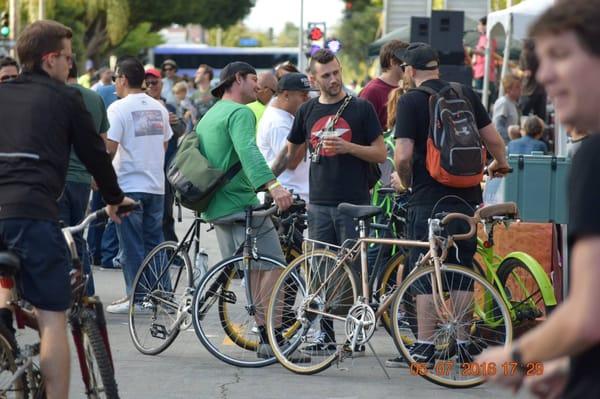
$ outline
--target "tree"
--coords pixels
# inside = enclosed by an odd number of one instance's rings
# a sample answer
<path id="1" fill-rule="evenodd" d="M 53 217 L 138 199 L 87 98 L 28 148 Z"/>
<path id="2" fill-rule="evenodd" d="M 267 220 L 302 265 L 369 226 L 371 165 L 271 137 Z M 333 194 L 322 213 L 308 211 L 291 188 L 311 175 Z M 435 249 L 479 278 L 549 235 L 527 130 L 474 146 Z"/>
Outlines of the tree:
<path id="1" fill-rule="evenodd" d="M 258 43 L 257 47 L 271 46 L 272 44 L 271 40 L 266 32 L 254 31 L 249 30 L 243 23 L 240 22 L 222 31 L 221 40 L 221 45 L 225 47 L 237 47 L 241 38 L 252 38 L 256 39 Z M 209 30 L 207 43 L 210 45 L 217 45 L 217 32 L 218 28 L 214 28 Z"/>
<path id="2" fill-rule="evenodd" d="M 276 37 L 275 44 L 280 47 L 294 47 L 298 45 L 299 32 L 299 28 L 294 23 L 290 22 L 286 22 L 283 31 Z"/>
<path id="3" fill-rule="evenodd" d="M 367 71 L 368 51 L 368 45 L 375 40 L 380 18 L 381 8 L 373 6 L 369 6 L 360 11 L 353 11 L 349 19 L 345 20 L 339 27 L 336 32 L 336 36 L 342 44 L 342 48 L 339 54 L 344 70 L 345 80 L 352 79 L 362 80 L 365 76 Z"/>

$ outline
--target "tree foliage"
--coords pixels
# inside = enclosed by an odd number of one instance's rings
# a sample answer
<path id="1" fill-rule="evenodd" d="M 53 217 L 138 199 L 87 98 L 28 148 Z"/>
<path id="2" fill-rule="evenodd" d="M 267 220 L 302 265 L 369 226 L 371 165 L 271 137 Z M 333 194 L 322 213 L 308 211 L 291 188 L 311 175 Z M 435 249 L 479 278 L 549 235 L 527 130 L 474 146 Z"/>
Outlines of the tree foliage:
<path id="1" fill-rule="evenodd" d="M 275 45 L 281 47 L 293 47 L 298 45 L 299 31 L 299 27 L 291 22 L 286 22 L 282 31 L 275 40 Z"/>
<path id="2" fill-rule="evenodd" d="M 342 49 L 339 55 L 344 68 L 344 75 L 346 79 L 353 78 L 361 80 L 364 76 L 367 70 L 368 50 L 368 45 L 375 40 L 380 18 L 381 8 L 369 5 L 359 12 L 353 11 L 350 18 L 343 21 L 336 32 L 336 37 L 342 42 Z"/>

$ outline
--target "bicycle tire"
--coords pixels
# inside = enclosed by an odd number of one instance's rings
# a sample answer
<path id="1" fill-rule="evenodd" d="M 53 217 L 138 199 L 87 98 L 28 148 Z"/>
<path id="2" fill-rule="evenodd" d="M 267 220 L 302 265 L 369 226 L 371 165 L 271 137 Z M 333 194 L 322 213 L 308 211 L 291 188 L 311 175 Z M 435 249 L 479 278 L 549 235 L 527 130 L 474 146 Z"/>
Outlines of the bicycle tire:
<path id="1" fill-rule="evenodd" d="M 137 350 L 146 355 L 156 355 L 167 349 L 178 335 L 185 318 L 191 316 L 188 309 L 189 316 L 185 314 L 185 307 L 190 305 L 193 289 L 193 272 L 191 262 L 187 253 L 181 247 L 176 254 L 179 243 L 167 241 L 160 244 L 150 251 L 142 263 L 132 285 L 133 291 L 133 298 L 130 302 L 129 317 L 129 330 L 130 336 Z M 159 281 L 156 277 L 160 275 L 169 276 L 168 283 L 165 276 Z M 171 281 L 172 272 L 175 280 Z"/>
<path id="2" fill-rule="evenodd" d="M 119 399 L 118 389 L 111 360 L 106 346 L 97 323 L 96 316 L 90 309 L 83 309 L 81 317 L 81 338 L 89 379 L 89 385 L 86 394 L 89 399 Z M 102 385 L 98 387 L 100 380 Z M 98 382 L 98 376 L 101 378 Z"/>
<path id="3" fill-rule="evenodd" d="M 416 283 L 422 284 L 425 280 L 429 281 L 434 272 L 434 266 L 428 266 L 415 271 L 409 275 L 400 287 L 392 308 L 392 325 L 394 329 L 394 342 L 411 369 L 420 370 L 417 374 L 435 384 L 449 388 L 470 388 L 481 384 L 485 382 L 482 376 L 465 374 L 463 365 L 471 362 L 473 354 L 466 355 L 466 349 L 461 349 L 458 338 L 451 335 L 457 332 L 449 329 L 444 329 L 444 323 L 437 321 L 435 334 L 427 339 L 442 347 L 429 358 L 432 363 L 432 371 L 421 368 L 411 353 L 416 347 L 407 348 L 402 338 L 403 331 L 399 328 L 399 310 L 404 299 L 414 302 L 414 293 L 420 289 Z M 512 340 L 512 324 L 508 308 L 499 293 L 484 277 L 473 271 L 462 266 L 445 264 L 442 267 L 442 281 L 445 286 L 445 301 L 452 301 L 450 294 L 453 290 L 448 287 L 456 274 L 461 275 L 461 284 L 464 280 L 464 275 L 470 278 L 478 285 L 473 288 L 473 297 L 479 301 L 484 300 L 483 305 L 494 320 L 479 320 L 475 319 L 467 321 L 459 320 L 469 312 L 460 313 L 462 316 L 456 317 L 459 321 L 454 320 L 455 324 L 468 326 L 469 333 L 480 335 L 468 337 L 469 346 L 474 341 L 474 348 L 480 352 L 489 345 L 509 345 Z M 408 316 L 408 320 L 415 320 L 409 325 L 416 325 L 416 314 Z M 460 303 L 467 310 L 469 303 Z M 446 272 L 453 274 L 449 281 Z M 448 375 L 453 369 L 456 374 L 452 376 Z M 459 361 L 464 352 L 465 356 L 461 358 L 466 362 Z M 481 292 L 482 288 L 486 290 L 487 294 Z M 491 297 L 492 303 L 488 302 Z"/>
<path id="4" fill-rule="evenodd" d="M 1 367 L 0 374 L 0 397 L 8 399 L 24 399 L 28 398 L 28 386 L 26 373 L 24 373 L 20 376 L 11 384 L 8 382 L 5 383 L 9 385 L 5 387 L 3 381 L 12 379 L 14 374 L 17 370 L 15 355 L 17 348 L 17 343 L 13 333 L 3 324 L 0 324 L 0 363 Z M 6 371 L 7 375 L 4 375 Z"/>
<path id="5" fill-rule="evenodd" d="M 209 352 L 218 359 L 228 364 L 239 367 L 256 368 L 273 364 L 277 361 L 274 356 L 264 359 L 257 357 L 257 351 L 259 343 L 259 336 L 251 331 L 255 320 L 248 310 L 245 288 L 236 282 L 244 256 L 238 255 L 223 260 L 211 268 L 202 278 L 194 295 L 192 305 L 192 323 L 198 339 Z M 271 264 L 274 269 L 284 270 L 285 265 L 279 261 L 271 258 L 259 256 L 251 262 L 262 262 Z M 243 306 L 237 312 L 231 308 L 235 305 L 240 305 L 239 298 L 243 298 Z M 215 308 L 217 313 L 211 312 Z"/>
<path id="6" fill-rule="evenodd" d="M 518 259 L 514 258 L 510 258 L 503 261 L 499 267 L 498 272 L 498 279 L 508 297 L 510 305 L 509 308 L 515 312 L 515 318 L 513 322 L 515 330 L 523 330 L 531 328 L 535 326 L 535 321 L 541 318 L 543 319 L 556 307 L 553 305 L 546 305 L 539 286 L 533 275 L 525 263 Z M 527 289 L 530 287 L 537 291 L 527 291 L 523 294 L 523 288 Z M 515 276 L 515 269 L 521 269 L 517 276 Z M 530 321 L 534 322 L 532 326 L 525 325 Z M 527 281 L 523 281 L 524 276 L 531 279 Z M 515 282 L 510 279 L 515 278 Z M 515 293 L 520 293 L 520 295 L 515 295 Z M 519 278 L 517 281 L 515 277 Z M 539 305 L 541 301 L 542 306 Z"/>
<path id="7" fill-rule="evenodd" d="M 293 356 L 297 349 L 304 350 L 298 345 L 307 344 L 312 345 L 309 335 L 311 327 L 321 323 L 322 315 L 315 316 L 315 312 L 306 311 L 307 308 L 328 310 L 333 309 L 329 314 L 347 317 L 349 309 L 355 304 L 358 296 L 358 290 L 353 270 L 345 263 L 336 267 L 338 258 L 336 253 L 325 249 L 317 249 L 306 253 L 295 259 L 285 270 L 276 282 L 272 292 L 267 315 L 267 330 L 272 349 L 277 359 L 284 367 L 293 372 L 306 375 L 318 373 L 330 367 L 338 355 L 339 344 L 333 343 L 336 347 L 336 353 L 324 353 L 313 363 L 315 355 L 311 355 L 310 364 L 295 362 Z M 288 335 L 285 342 L 279 342 L 276 332 L 280 313 L 284 319 L 286 311 L 294 313 L 296 318 L 296 328 L 294 332 L 298 343 L 290 345 Z M 285 300 L 280 300 L 287 290 L 286 286 L 292 277 L 303 281 L 303 289 L 294 291 L 304 296 L 296 299 L 296 309 L 287 310 Z M 332 291 L 334 296 L 341 290 L 341 294 L 337 303 L 335 297 L 329 302 L 327 297 L 324 301 L 321 297 L 305 302 L 312 294 L 316 294 L 319 284 L 327 285 L 325 295 Z M 320 274 L 323 267 L 327 268 L 319 258 L 329 260 L 333 266 L 331 270 L 325 272 L 321 279 Z M 332 318 L 332 329 L 335 333 L 335 339 L 343 338 L 345 347 L 346 334 L 341 332 L 334 330 Z M 316 265 L 317 273 L 308 270 L 314 268 L 308 264 Z M 345 323 L 341 323 L 341 329 L 345 331 Z M 334 284 L 331 291 L 329 286 L 330 282 Z M 313 276 L 320 281 L 313 281 Z M 304 312 L 304 316 L 299 315 Z"/>

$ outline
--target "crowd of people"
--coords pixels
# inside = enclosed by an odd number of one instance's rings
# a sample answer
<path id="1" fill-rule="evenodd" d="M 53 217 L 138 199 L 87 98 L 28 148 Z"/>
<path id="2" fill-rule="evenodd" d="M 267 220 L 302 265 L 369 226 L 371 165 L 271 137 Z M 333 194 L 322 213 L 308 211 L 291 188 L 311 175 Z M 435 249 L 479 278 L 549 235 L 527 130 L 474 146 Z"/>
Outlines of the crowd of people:
<path id="1" fill-rule="evenodd" d="M 295 193 L 308 203 L 308 237 L 339 246 L 358 235 L 353 218 L 337 210 L 342 201 L 365 206 L 372 201 L 372 164 L 380 164 L 381 181 L 409 195 L 406 234 L 410 240 L 427 240 L 427 222 L 435 205 L 438 212 L 472 213 L 482 202 L 481 182 L 469 183 L 452 176 L 437 176 L 430 161 L 431 121 L 436 119 L 429 102 L 451 91 L 468 107 L 471 118 L 462 131 L 471 131 L 480 143 L 477 158 L 485 159 L 482 148 L 492 157 L 486 166 L 490 176 L 501 177 L 509 170 L 506 154 L 548 153 L 550 147 L 544 142 L 546 94 L 553 100 L 559 119 L 570 129 L 570 154 L 575 154 L 570 189 L 569 243 L 572 250 L 572 293 L 544 323 L 508 347 L 476 351 L 477 361 L 495 362 L 516 361 L 523 373 L 493 377 L 514 388 L 525 380 L 537 396 L 561 394 L 575 398 L 600 396 L 595 359 L 600 343 L 598 318 L 594 316 L 600 255 L 598 198 L 594 177 L 599 141 L 587 133 L 600 129 L 596 108 L 600 90 L 596 81 L 580 79 L 600 66 L 598 0 L 559 1 L 535 22 L 518 67 L 502 80 L 504 95 L 496 100 L 490 117 L 477 94 L 483 69 L 475 68 L 475 87 L 451 84 L 440 78 L 438 53 L 429 44 L 390 41 L 380 51 L 381 72 L 355 96 L 345 90 L 340 62 L 332 51 L 320 50 L 313 55 L 305 75 L 289 62 L 261 74 L 244 61 L 230 63 L 222 70 L 215 85 L 212 67 L 200 64 L 192 83 L 178 78 L 176 62 L 165 59 L 159 70 L 131 56 L 121 57 L 113 70 L 102 67 L 97 74 L 89 64 L 79 80 L 71 46 L 72 30 L 54 21 L 38 21 L 26 27 L 16 42 L 18 61 L 5 56 L 0 62 L 0 191 L 0 248 L 16 252 L 24 266 L 20 277 L 23 297 L 35 307 L 41 334 L 40 365 L 47 384 L 47 398 L 67 398 L 70 368 L 65 311 L 69 305 L 69 265 L 58 221 L 71 225 L 80 222 L 87 210 L 106 206 L 112 223 L 89 229 L 87 239 L 76 237 L 83 258 L 86 271 L 91 274 L 91 264 L 122 269 L 125 283 L 123 298 L 106 307 L 112 313 L 128 313 L 132 296 L 132 282 L 145 255 L 163 240 L 176 240 L 173 215 L 174 193 L 166 178 L 166 169 L 186 133 L 199 136 L 199 150 L 214 167 L 227 171 L 239 164 L 239 171 L 217 192 L 201 216 L 214 225 L 221 254 L 229 257 L 244 240 L 244 226 L 236 223 L 247 207 L 260 203 L 256 191 L 266 191 L 281 211 L 290 207 Z M 259 252 L 286 261 L 269 217 L 252 219 Z M 330 319 L 323 317 L 313 343 L 302 350 L 296 361 L 335 351 L 337 339 Z M 427 318 L 419 318 L 415 358 L 428 363 L 436 349 L 427 339 L 437 327 Z M 448 261 L 471 268 L 477 242 L 474 236 L 449 250 Z M 257 356 L 272 357 L 264 322 L 268 297 L 256 298 L 256 323 L 261 342 Z M 259 287 L 272 287 L 282 271 L 258 266 L 251 280 Z M 12 327 L 8 290 L 0 288 L 0 322 Z M 523 365 L 533 361 L 550 361 L 545 375 L 527 379 Z M 419 313 L 433 312 L 430 295 L 417 295 Z M 117 216 L 117 207 L 135 202 L 140 206 L 125 217 Z M 423 252 L 419 249 L 410 249 L 407 273 Z M 480 57 L 488 43 L 481 39 L 474 57 Z M 403 358 L 388 359 L 388 367 L 401 367 Z M 464 226 L 450 226 L 449 234 L 464 233 Z M 467 342 L 457 342 L 470 352 Z"/>

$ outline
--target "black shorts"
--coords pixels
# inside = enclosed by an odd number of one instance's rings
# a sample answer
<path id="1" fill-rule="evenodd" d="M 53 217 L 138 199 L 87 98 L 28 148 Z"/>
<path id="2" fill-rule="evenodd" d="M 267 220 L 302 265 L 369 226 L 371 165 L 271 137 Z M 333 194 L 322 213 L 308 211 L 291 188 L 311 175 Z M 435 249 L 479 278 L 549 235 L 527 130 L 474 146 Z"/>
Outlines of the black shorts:
<path id="1" fill-rule="evenodd" d="M 428 219 L 432 217 L 433 205 L 413 205 L 408 207 L 407 218 L 407 232 L 409 239 L 423 241 L 427 241 L 429 229 Z M 464 266 L 473 270 L 473 260 L 477 247 L 477 237 L 473 235 L 472 239 L 457 241 L 458 253 L 455 248 L 450 248 L 445 263 L 456 264 Z M 442 201 L 438 206 L 434 213 L 447 212 L 447 213 L 456 212 L 463 213 L 473 217 L 473 209 L 476 205 L 468 205 L 463 203 L 447 202 Z M 451 282 L 453 289 L 468 291 L 472 291 L 472 280 L 466 280 L 460 275 L 450 272 L 445 272 L 443 276 Z M 465 221 L 453 221 L 446 228 L 447 234 L 463 234 L 469 232 L 469 227 Z M 414 247 L 409 250 L 409 257 L 408 266 L 411 271 L 419 259 L 420 255 L 426 253 L 427 249 Z M 421 293 L 431 293 L 431 286 L 428 276 L 420 278 L 415 285 L 422 290 Z"/>
<path id="2" fill-rule="evenodd" d="M 22 297 L 38 309 L 53 311 L 63 311 L 69 308 L 71 301 L 71 291 L 69 275 L 70 267 L 67 246 L 58 223 L 50 221 L 19 218 L 0 220 L 0 249 L 12 251 L 20 258 L 21 268 L 17 281 Z"/>

